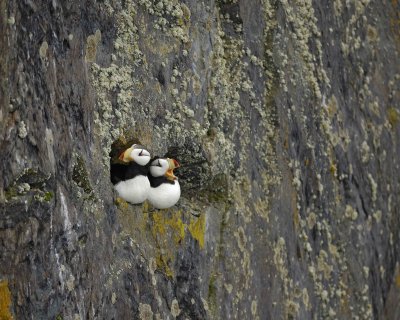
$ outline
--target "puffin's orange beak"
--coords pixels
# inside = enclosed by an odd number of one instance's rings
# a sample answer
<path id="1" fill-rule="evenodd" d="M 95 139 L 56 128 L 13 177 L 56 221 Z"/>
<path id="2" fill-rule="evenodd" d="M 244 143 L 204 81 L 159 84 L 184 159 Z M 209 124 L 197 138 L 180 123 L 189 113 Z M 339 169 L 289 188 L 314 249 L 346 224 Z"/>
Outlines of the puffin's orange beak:
<path id="1" fill-rule="evenodd" d="M 168 159 L 169 167 L 165 175 L 169 180 L 175 180 L 178 178 L 173 174 L 173 170 L 176 168 L 180 167 L 180 165 L 178 161 L 174 159 Z"/>
<path id="2" fill-rule="evenodd" d="M 132 155 L 130 155 L 133 149 L 134 148 L 130 147 L 120 154 L 119 159 L 120 160 L 124 162 L 128 162 L 133 161 L 135 160 L 130 156 Z"/>
<path id="3" fill-rule="evenodd" d="M 181 166 L 179 162 L 177 160 L 173 159 L 171 159 L 174 165 L 174 169 L 177 168 L 179 168 Z"/>

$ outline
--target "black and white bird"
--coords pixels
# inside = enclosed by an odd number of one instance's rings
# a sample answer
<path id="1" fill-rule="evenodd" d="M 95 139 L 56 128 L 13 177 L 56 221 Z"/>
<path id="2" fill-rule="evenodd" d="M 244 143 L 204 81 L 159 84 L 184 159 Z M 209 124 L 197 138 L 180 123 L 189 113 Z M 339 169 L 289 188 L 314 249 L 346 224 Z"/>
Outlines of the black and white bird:
<path id="1" fill-rule="evenodd" d="M 149 180 L 151 185 L 150 190 L 148 194 L 148 200 L 155 208 L 160 209 L 165 209 L 171 207 L 176 204 L 180 197 L 181 193 L 179 182 L 177 177 L 173 174 L 173 170 L 181 166 L 180 165 L 179 162 L 174 159 L 166 158 L 155 158 L 150 165 Z"/>
<path id="2" fill-rule="evenodd" d="M 133 145 L 119 154 L 117 162 L 111 163 L 110 170 L 112 183 L 119 196 L 126 201 L 134 204 L 138 204 L 143 202 L 147 199 L 150 188 L 150 183 L 148 178 L 150 154 L 143 146 L 134 143 Z"/>

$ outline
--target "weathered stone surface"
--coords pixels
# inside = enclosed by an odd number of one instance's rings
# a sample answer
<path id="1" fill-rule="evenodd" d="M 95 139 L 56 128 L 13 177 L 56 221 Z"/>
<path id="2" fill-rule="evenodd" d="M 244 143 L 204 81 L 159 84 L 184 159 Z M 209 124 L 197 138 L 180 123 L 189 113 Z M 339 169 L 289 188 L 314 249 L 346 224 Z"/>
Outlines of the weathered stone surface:
<path id="1" fill-rule="evenodd" d="M 400 33 L 398 1 L 323 1 L 227 0 L 221 1 L 178 0 L 32 1 L 0 0 L 0 172 L 0 317 L 20 319 L 346 319 L 396 319 L 400 317 L 400 268 L 399 261 L 400 199 L 399 159 L 400 151 Z M 182 198 L 176 207 L 158 212 L 146 204 L 137 207 L 117 200 L 109 178 L 109 157 L 113 141 L 138 139 L 155 155 L 172 155 L 183 164 L 177 173 L 182 186 Z"/>

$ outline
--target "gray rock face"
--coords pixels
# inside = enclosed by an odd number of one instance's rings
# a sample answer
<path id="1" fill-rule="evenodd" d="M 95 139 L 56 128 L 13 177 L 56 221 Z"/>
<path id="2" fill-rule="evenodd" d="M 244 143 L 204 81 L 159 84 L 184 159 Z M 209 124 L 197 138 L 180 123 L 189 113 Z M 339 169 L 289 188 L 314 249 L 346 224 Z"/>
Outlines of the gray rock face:
<path id="1" fill-rule="evenodd" d="M 400 267 L 399 263 L 400 197 L 399 161 L 400 151 L 400 34 L 398 1 L 350 1 L 200 0 L 22 1 L 0 1 L 0 164 L 0 319 L 262 319 L 400 319 Z M 136 138 L 155 155 L 171 155 L 183 164 L 177 171 L 182 187 L 182 198 L 176 206 L 167 210 L 155 210 L 146 203 L 135 207 L 117 199 L 109 177 L 109 154 L 114 141 L 122 143 Z"/>

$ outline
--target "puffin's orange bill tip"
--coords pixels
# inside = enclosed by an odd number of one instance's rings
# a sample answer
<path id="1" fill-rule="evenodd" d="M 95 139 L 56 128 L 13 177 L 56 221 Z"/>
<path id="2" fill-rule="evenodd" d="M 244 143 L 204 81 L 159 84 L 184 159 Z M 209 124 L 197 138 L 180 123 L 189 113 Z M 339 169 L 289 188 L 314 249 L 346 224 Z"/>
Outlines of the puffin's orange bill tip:
<path id="1" fill-rule="evenodd" d="M 169 166 L 172 170 L 173 169 L 180 167 L 180 163 L 176 160 L 172 158 L 168 158 Z"/>
<path id="2" fill-rule="evenodd" d="M 179 168 L 181 166 L 179 162 L 177 160 L 173 159 L 172 159 L 175 166 L 175 168 Z"/>

